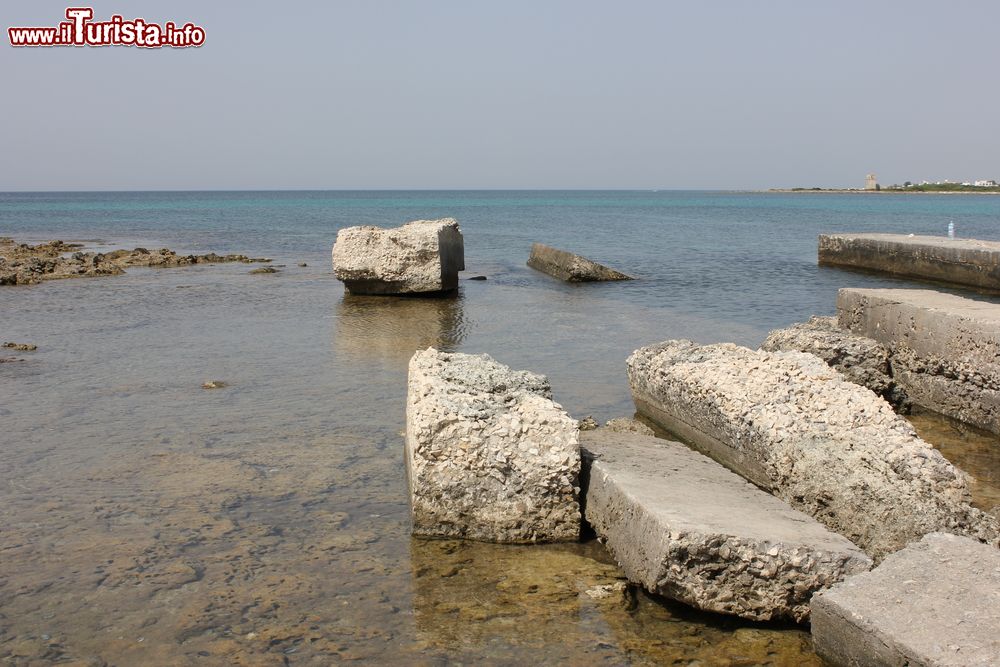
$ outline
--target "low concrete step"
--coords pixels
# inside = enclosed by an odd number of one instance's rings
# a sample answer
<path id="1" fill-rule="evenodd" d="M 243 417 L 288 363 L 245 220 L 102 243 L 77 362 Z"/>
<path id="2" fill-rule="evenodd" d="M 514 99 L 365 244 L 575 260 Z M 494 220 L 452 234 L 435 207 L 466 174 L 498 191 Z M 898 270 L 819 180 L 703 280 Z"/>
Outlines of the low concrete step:
<path id="1" fill-rule="evenodd" d="M 604 428 L 581 433 L 584 467 L 585 516 L 629 578 L 652 592 L 707 610 L 755 620 L 787 619 L 806 621 L 812 594 L 850 574 L 870 569 L 872 561 L 851 542 L 685 445 L 639 434 L 614 432 Z"/>
<path id="2" fill-rule="evenodd" d="M 816 650 L 826 661 L 837 666 L 873 666 L 880 665 L 991 667 L 1000 664 L 1000 551 L 967 538 L 943 533 L 932 533 L 887 558 L 873 571 L 850 577 L 813 597 L 812 605 L 812 631 Z"/>

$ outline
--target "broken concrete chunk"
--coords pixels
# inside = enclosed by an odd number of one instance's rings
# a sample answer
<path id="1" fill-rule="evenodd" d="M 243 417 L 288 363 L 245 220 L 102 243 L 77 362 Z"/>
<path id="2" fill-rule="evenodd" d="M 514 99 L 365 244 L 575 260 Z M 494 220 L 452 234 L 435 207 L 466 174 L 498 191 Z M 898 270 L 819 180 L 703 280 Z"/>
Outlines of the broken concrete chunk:
<path id="1" fill-rule="evenodd" d="M 933 533 L 889 556 L 875 570 L 852 577 L 813 597 L 811 628 L 816 652 L 833 666 L 880 665 L 991 667 L 1000 663 L 1000 551 L 967 538 L 943 533 Z"/>
<path id="2" fill-rule="evenodd" d="M 443 353 L 431 348 L 416 353 L 410 361 L 407 403 L 406 453 L 414 534 L 516 543 L 578 540 L 580 531 L 579 484 L 580 456 L 577 423 L 553 400 L 546 377 L 525 371 L 515 371 L 485 355 Z"/>
<path id="3" fill-rule="evenodd" d="M 942 530 L 968 535 L 995 545 L 1000 544 L 1000 526 L 996 519 L 971 506 L 967 477 L 916 435 L 912 426 L 872 391 L 850 382 L 811 353 L 754 351 L 727 343 L 700 347 L 688 341 L 670 341 L 635 351 L 626 364 L 633 397 L 640 413 L 857 544 L 877 560 L 931 531 Z"/>
<path id="4" fill-rule="evenodd" d="M 418 220 L 390 230 L 369 226 L 350 227 L 339 230 L 332 254 L 335 275 L 352 294 L 384 295 L 450 292 L 458 289 L 458 272 L 464 270 L 464 241 L 456 219 L 447 218 L 438 220 Z"/>
<path id="5" fill-rule="evenodd" d="M 586 282 L 632 280 L 632 277 L 609 268 L 586 258 L 539 243 L 534 243 L 532 247 L 530 256 L 527 262 L 528 266 L 552 276 L 568 282 Z"/>
<path id="6" fill-rule="evenodd" d="M 857 546 L 786 503 L 761 490 L 714 461 L 684 445 L 649 436 L 600 430 L 580 434 L 584 452 L 585 516 L 629 578 L 651 591 L 705 610 L 756 620 L 786 619 L 800 622 L 808 619 L 810 595 L 850 574 L 869 570 L 872 561 Z"/>
<path id="7" fill-rule="evenodd" d="M 804 323 L 797 323 L 785 328 L 771 331 L 760 348 L 765 351 L 798 351 L 813 354 L 841 373 L 850 381 L 868 388 L 884 398 L 898 410 L 905 412 L 909 406 L 904 392 L 896 388 L 891 376 L 890 355 L 887 348 L 871 338 L 855 334 L 838 326 L 837 317 L 824 317 L 814 316 Z"/>

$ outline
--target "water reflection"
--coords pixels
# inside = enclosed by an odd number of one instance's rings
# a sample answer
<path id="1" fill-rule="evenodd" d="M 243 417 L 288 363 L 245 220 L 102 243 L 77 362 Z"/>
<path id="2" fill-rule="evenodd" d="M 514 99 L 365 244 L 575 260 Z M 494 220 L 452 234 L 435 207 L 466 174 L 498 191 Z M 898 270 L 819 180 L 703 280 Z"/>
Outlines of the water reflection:
<path id="1" fill-rule="evenodd" d="M 334 353 L 352 361 L 368 362 L 375 361 L 392 365 L 407 361 L 416 350 L 432 346 L 445 351 L 455 351 L 466 336 L 471 326 L 464 312 L 463 297 L 460 292 L 457 296 L 433 298 L 345 295 L 335 308 L 336 322 L 334 340 Z"/>

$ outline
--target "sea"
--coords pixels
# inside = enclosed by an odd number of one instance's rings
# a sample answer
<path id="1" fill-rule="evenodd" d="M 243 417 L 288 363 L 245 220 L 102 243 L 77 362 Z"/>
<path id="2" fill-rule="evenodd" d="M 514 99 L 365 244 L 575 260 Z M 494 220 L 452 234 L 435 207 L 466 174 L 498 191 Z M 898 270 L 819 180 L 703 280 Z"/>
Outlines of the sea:
<path id="1" fill-rule="evenodd" d="M 673 338 L 758 346 L 770 330 L 834 311 L 841 287 L 931 287 L 995 302 L 991 295 L 816 265 L 818 234 L 859 231 L 944 235 L 952 222 L 957 236 L 1000 241 L 1000 197 L 972 195 L 637 191 L 277 191 L 243 192 L 0 193 L 0 235 L 31 243 L 61 238 L 97 250 L 168 247 L 181 253 L 239 253 L 272 258 L 277 274 L 251 274 L 252 264 L 221 264 L 162 269 L 130 268 L 125 275 L 0 288 L 0 340 L 37 344 L 37 352 L 1 351 L 22 361 L 0 364 L 0 663 L 9 664 L 148 665 L 510 664 L 695 665 L 819 665 L 805 627 L 747 622 L 697 611 L 614 583 L 623 577 L 601 543 L 513 546 L 411 538 L 402 436 L 408 359 L 419 348 L 487 354 L 507 365 L 547 375 L 556 401 L 577 418 L 632 416 L 624 361 L 635 348 Z M 339 228 L 356 225 L 395 226 L 411 220 L 456 217 L 464 234 L 467 271 L 454 298 L 352 297 L 335 278 L 329 254 Z M 919 431 L 977 478 L 976 499 L 984 508 L 1000 502 L 1000 451 L 995 437 L 930 414 L 913 417 Z M 635 281 L 570 285 L 525 266 L 533 241 L 576 252 L 636 277 Z M 202 389 L 212 379 L 226 387 Z"/>

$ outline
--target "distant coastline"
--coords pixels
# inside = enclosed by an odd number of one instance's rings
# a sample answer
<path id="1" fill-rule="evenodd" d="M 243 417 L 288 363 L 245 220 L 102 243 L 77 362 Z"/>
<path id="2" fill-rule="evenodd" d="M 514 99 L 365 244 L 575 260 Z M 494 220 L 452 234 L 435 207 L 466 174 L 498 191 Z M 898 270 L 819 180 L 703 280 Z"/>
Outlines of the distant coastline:
<path id="1" fill-rule="evenodd" d="M 945 194 L 950 195 L 1000 195 L 1000 188 L 979 188 L 972 190 L 967 189 L 955 190 L 931 190 L 911 188 L 885 188 L 878 190 L 874 190 L 843 188 L 771 188 L 760 192 L 779 193 L 806 194 L 810 193 L 884 195 L 888 194 L 927 195 Z"/>

